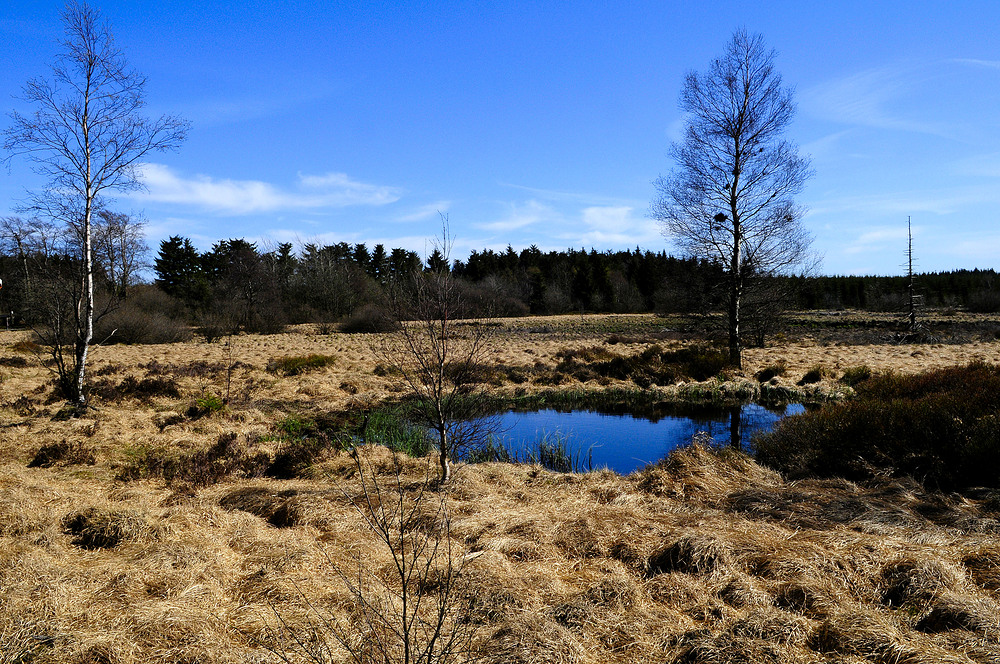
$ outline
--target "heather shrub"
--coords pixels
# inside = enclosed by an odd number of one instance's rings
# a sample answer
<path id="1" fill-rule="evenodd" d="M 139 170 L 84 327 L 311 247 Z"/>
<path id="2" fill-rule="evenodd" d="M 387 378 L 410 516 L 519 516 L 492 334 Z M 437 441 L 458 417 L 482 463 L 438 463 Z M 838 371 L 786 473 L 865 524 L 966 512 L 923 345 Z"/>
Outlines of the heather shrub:
<path id="1" fill-rule="evenodd" d="M 126 398 L 131 398 L 143 401 L 148 401 L 155 397 L 180 398 L 179 388 L 176 382 L 172 377 L 160 376 L 148 376 L 139 380 L 133 376 L 127 376 L 117 383 L 107 378 L 102 378 L 93 382 L 90 388 L 90 395 L 98 397 L 105 402 L 120 401 Z"/>
<path id="2" fill-rule="evenodd" d="M 861 480 L 883 475 L 910 476 L 933 487 L 949 490 L 975 486 L 1000 487 L 1000 409 L 1000 367 L 977 363 L 910 376 L 887 374 L 872 377 L 856 385 L 857 398 L 783 420 L 773 432 L 754 439 L 758 460 L 795 478 L 818 476 Z"/>
<path id="3" fill-rule="evenodd" d="M 97 462 L 94 451 L 84 446 L 82 442 L 69 443 L 64 438 L 61 442 L 44 444 L 35 454 L 31 461 L 27 465 L 28 469 L 39 467 L 46 468 L 54 466 L 58 463 L 62 465 L 93 465 Z"/>
<path id="4" fill-rule="evenodd" d="M 118 480 L 131 480 L 157 477 L 171 484 L 180 483 L 192 486 L 206 486 L 216 483 L 229 476 L 242 477 L 256 477 L 264 475 L 272 461 L 269 455 L 261 451 L 256 451 L 249 447 L 234 433 L 227 433 L 219 436 L 216 442 L 208 448 L 187 452 L 181 452 L 167 446 L 159 447 L 142 446 L 126 450 L 127 461 L 118 468 Z"/>
<path id="5" fill-rule="evenodd" d="M 594 347 L 575 350 L 563 350 L 556 356 L 561 359 L 555 371 L 571 375 L 581 381 L 604 378 L 632 381 L 642 388 L 653 384 L 664 385 L 684 380 L 704 381 L 717 375 L 729 365 L 727 353 L 711 347 L 698 345 L 688 346 L 673 350 L 664 350 L 661 346 L 654 344 L 639 352 L 630 356 L 617 355 L 604 347 Z"/>
<path id="6" fill-rule="evenodd" d="M 74 536 L 72 542 L 75 546 L 90 550 L 116 547 L 120 544 L 148 540 L 153 536 L 153 530 L 144 515 L 134 510 L 111 510 L 91 507 L 82 511 L 66 515 L 61 523 L 64 533 Z"/>

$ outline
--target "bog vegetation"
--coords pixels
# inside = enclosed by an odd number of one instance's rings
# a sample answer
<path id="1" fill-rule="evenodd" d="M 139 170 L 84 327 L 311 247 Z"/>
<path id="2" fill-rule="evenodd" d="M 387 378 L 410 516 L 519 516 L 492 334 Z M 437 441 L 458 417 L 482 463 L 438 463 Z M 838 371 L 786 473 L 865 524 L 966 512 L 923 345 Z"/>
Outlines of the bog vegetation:
<path id="1" fill-rule="evenodd" d="M 864 378 L 865 372 L 855 369 L 845 372 L 844 378 L 855 386 L 856 397 L 792 419 L 756 441 L 758 456 L 763 462 L 786 473 L 790 477 L 841 477 L 855 481 L 884 476 L 914 478 L 929 486 L 947 491 L 981 487 L 1000 488 L 1000 402 L 1000 368 L 993 364 L 975 363 L 913 375 L 890 373 Z"/>
<path id="2" fill-rule="evenodd" d="M 782 345 L 748 350 L 743 376 L 713 363 L 719 348 L 682 341 L 671 329 L 680 318 L 576 316 L 506 319 L 496 325 L 497 347 L 476 377 L 497 402 L 555 406 L 606 398 L 653 411 L 663 399 L 719 396 L 750 388 L 856 395 L 787 422 L 770 440 L 758 441 L 758 461 L 734 450 L 697 444 L 626 478 L 606 471 L 576 473 L 587 465 L 550 438 L 522 459 L 500 458 L 484 447 L 475 463 L 456 463 L 450 483 L 440 488 L 432 437 L 407 421 L 410 410 L 400 375 L 377 367 L 371 334 L 325 333 L 316 325 L 267 336 L 240 334 L 225 344 L 193 341 L 99 348 L 94 360 L 93 410 L 68 418 L 27 332 L 8 332 L 2 369 L 0 452 L 0 650 L 24 662 L 351 662 L 351 653 L 381 642 L 392 657 L 404 651 L 389 629 L 403 621 L 398 592 L 412 589 L 410 645 L 419 650 L 440 625 L 453 656 L 508 662 L 571 660 L 583 662 L 857 661 L 983 662 L 999 657 L 1000 543 L 997 538 L 1000 492 L 982 470 L 997 467 L 991 449 L 1000 351 L 993 341 L 913 345 L 857 344 L 839 316 L 829 326 L 792 329 Z M 402 561 L 408 583 L 392 572 L 414 543 L 427 554 Z M 819 382 L 795 385 L 814 371 Z"/>

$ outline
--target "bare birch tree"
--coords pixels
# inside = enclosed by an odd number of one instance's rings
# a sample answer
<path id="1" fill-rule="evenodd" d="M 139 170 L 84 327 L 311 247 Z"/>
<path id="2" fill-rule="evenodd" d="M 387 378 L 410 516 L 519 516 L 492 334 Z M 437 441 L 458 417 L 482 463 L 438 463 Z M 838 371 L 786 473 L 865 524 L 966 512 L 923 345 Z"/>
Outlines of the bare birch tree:
<path id="1" fill-rule="evenodd" d="M 86 362 L 93 337 L 94 317 L 94 276 L 93 215 L 104 206 L 101 198 L 109 192 L 127 192 L 141 187 L 140 172 L 141 161 L 148 153 L 176 148 L 184 138 L 189 124 L 174 116 L 162 116 L 154 121 L 143 116 L 145 77 L 130 69 L 109 28 L 98 11 L 85 4 L 69 2 L 62 16 L 65 32 L 62 49 L 53 66 L 51 80 L 31 79 L 23 88 L 23 99 L 36 107 L 29 116 L 15 111 L 10 114 L 12 124 L 5 132 L 6 161 L 19 154 L 30 160 L 35 171 L 49 180 L 44 191 L 34 193 L 27 208 L 77 229 L 81 240 L 79 256 L 79 297 L 76 303 L 73 373 L 66 397 L 80 408 L 87 403 L 84 388 Z"/>
<path id="2" fill-rule="evenodd" d="M 741 301 L 751 279 L 789 272 L 809 260 L 811 239 L 800 222 L 804 210 L 792 201 L 812 173 L 808 159 L 798 155 L 796 146 L 782 138 L 794 115 L 793 89 L 786 87 L 774 67 L 775 52 L 766 47 L 762 36 L 736 30 L 723 56 L 713 61 L 707 74 L 688 73 L 680 98 L 680 107 L 687 115 L 683 141 L 671 145 L 671 153 L 678 166 L 673 173 L 655 180 L 657 195 L 651 206 L 650 215 L 661 223 L 664 231 L 686 254 L 719 262 L 725 268 L 730 363 L 742 367 Z"/>

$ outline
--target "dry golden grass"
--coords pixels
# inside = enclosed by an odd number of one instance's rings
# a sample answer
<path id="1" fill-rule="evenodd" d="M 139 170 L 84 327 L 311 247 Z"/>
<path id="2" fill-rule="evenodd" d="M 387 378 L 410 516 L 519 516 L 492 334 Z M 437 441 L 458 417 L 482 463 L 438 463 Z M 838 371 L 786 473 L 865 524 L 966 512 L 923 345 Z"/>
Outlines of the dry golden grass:
<path id="1" fill-rule="evenodd" d="M 912 481 L 862 486 L 839 480 L 791 482 L 741 456 L 694 447 L 626 478 L 604 471 L 583 475 L 552 474 L 537 467 L 488 464 L 459 467 L 447 494 L 454 556 L 472 555 L 464 571 L 474 624 L 488 654 L 508 662 L 1000 662 L 1000 521 L 985 505 L 957 496 L 930 495 Z M 203 342 L 95 349 L 94 380 L 170 376 L 182 395 L 104 402 L 82 419 L 56 420 L 59 402 L 46 403 L 48 372 L 31 356 L 12 349 L 22 335 L 7 332 L 2 355 L 28 357 L 28 365 L 0 367 L 0 663 L 17 661 L 20 653 L 35 652 L 34 662 L 277 662 L 270 649 L 286 649 L 289 631 L 306 630 L 310 605 L 343 620 L 352 616 L 351 597 L 338 573 L 360 557 L 371 570 L 386 570 L 389 560 L 355 509 L 360 488 L 352 459 L 330 453 L 312 469 L 310 480 L 240 479 L 237 474 L 206 486 L 115 478 L 138 449 L 205 450 L 226 433 L 263 454 L 274 453 L 264 435 L 285 415 L 361 407 L 398 393 L 396 378 L 377 375 L 367 341 L 363 335 L 320 336 L 302 327 L 284 335 L 233 338 L 231 347 Z M 789 385 L 817 363 L 834 369 L 857 365 L 910 371 L 980 359 L 1000 361 L 997 344 L 907 347 L 798 344 L 747 352 L 746 375 L 781 358 Z M 492 361 L 512 366 L 556 365 L 559 350 L 601 344 L 611 326 L 656 330 L 652 317 L 571 317 L 506 321 Z M 268 361 L 314 353 L 335 356 L 334 364 L 291 378 L 267 372 Z M 72 455 L 42 467 L 26 467 L 41 446 L 63 440 L 94 455 Z M 184 414 L 199 396 L 227 392 L 231 400 L 224 411 L 197 417 Z M 386 483 L 392 479 L 392 452 L 376 447 L 363 452 Z M 409 491 L 426 477 L 428 460 L 400 458 Z M 647 342 L 639 340 L 616 346 L 616 353 L 642 349 Z"/>

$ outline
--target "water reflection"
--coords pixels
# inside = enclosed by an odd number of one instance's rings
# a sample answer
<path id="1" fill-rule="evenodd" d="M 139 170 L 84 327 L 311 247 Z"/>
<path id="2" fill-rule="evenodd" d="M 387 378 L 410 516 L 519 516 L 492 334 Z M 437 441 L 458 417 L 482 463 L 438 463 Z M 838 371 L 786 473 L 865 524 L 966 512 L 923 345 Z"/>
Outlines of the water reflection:
<path id="1" fill-rule="evenodd" d="M 778 420 L 785 416 L 803 412 L 805 408 L 798 404 L 775 408 L 767 408 L 756 403 L 722 409 L 697 405 L 662 407 L 656 412 L 637 417 L 630 414 L 599 412 L 588 410 L 569 411 L 545 410 L 530 412 L 507 412 L 497 417 L 497 436 L 508 450 L 517 453 L 531 447 L 543 436 L 562 436 L 572 449 L 590 453 L 595 468 L 604 466 L 623 474 L 627 474 L 647 464 L 661 459 L 677 446 L 688 443 L 697 432 L 705 432 L 718 442 L 744 448 L 756 433 L 770 430 Z"/>

